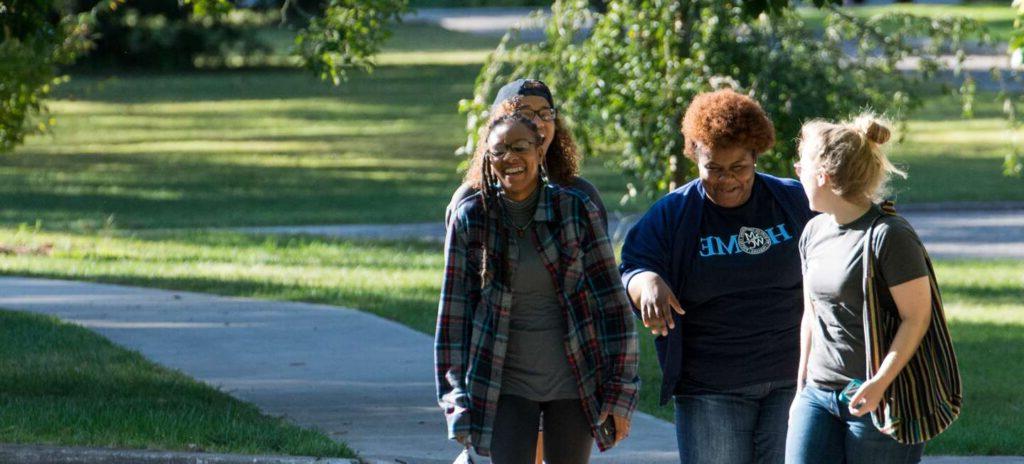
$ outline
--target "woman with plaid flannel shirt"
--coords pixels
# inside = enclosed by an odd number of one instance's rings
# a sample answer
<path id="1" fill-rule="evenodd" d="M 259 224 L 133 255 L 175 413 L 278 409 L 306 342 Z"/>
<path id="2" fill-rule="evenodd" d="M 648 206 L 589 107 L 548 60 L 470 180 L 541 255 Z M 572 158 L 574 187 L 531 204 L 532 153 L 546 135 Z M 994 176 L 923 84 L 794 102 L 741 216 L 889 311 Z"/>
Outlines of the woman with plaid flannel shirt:
<path id="1" fill-rule="evenodd" d="M 448 422 L 448 436 L 501 464 L 533 461 L 539 418 L 543 412 L 546 460 L 550 463 L 587 462 L 594 438 L 603 452 L 628 435 L 631 415 L 636 406 L 639 383 L 637 375 L 638 346 L 631 311 L 598 210 L 584 194 L 548 183 L 543 168 L 542 138 L 534 123 L 516 112 L 497 117 L 485 126 L 473 165 L 479 167 L 477 192 L 458 203 L 448 225 L 445 268 L 435 342 L 435 360 L 438 399 Z"/>

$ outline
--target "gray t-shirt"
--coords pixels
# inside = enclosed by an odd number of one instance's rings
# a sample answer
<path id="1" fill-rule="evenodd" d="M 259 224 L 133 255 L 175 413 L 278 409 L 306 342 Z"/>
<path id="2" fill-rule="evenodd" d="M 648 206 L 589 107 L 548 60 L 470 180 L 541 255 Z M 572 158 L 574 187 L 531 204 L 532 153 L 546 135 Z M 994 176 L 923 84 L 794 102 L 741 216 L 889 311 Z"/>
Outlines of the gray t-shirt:
<path id="1" fill-rule="evenodd" d="M 807 374 L 807 383 L 820 389 L 841 390 L 853 379 L 865 380 L 866 374 L 866 357 L 863 318 L 864 303 L 863 280 L 863 247 L 868 229 L 875 218 L 882 214 L 877 205 L 849 224 L 839 225 L 828 215 L 820 215 L 809 221 L 801 237 L 799 245 L 804 277 L 804 286 L 810 297 L 815 315 Z M 879 301 L 883 307 L 896 308 L 888 288 L 928 275 L 924 249 L 915 231 L 904 218 L 897 216 L 884 216 L 876 226 L 873 245 L 880 279 Z"/>
<path id="2" fill-rule="evenodd" d="M 506 205 L 515 226 L 526 227 L 526 233 L 520 238 L 516 232 L 511 233 L 516 243 L 510 254 L 518 252 L 517 265 L 512 278 L 512 301 L 508 347 L 502 375 L 501 393 L 519 396 L 537 402 L 579 398 L 576 379 L 569 364 L 564 345 L 567 327 L 554 283 L 550 274 L 544 266 L 540 253 L 534 244 L 532 228 L 537 224 L 531 220 L 535 211 L 540 189 L 538 188 L 531 197 L 520 203 L 508 201 Z"/>

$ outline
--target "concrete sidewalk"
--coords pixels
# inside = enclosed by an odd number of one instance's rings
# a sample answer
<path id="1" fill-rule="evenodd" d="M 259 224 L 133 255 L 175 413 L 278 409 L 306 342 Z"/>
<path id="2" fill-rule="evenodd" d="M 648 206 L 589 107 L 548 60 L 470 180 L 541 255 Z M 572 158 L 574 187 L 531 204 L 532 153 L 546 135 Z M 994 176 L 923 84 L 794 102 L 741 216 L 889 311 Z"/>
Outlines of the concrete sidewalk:
<path id="1" fill-rule="evenodd" d="M 1024 259 L 1024 204 L 1008 203 L 1001 209 L 989 204 L 987 210 L 981 205 L 968 209 L 957 209 L 953 206 L 945 207 L 910 208 L 905 212 L 901 212 L 913 225 L 926 245 L 931 255 L 936 258 L 1015 259 Z M 305 234 L 332 237 L 399 240 L 406 239 L 444 241 L 444 227 L 442 223 L 414 223 L 410 224 L 379 225 L 369 224 L 257 227 L 234 229 L 244 232 L 266 234 Z M 609 228 L 614 238 L 622 239 L 630 226 L 638 219 L 638 214 L 619 218 L 610 218 Z"/>
<path id="2" fill-rule="evenodd" d="M 121 346 L 141 352 L 147 358 L 218 387 L 240 399 L 254 403 L 268 414 L 283 416 L 296 423 L 320 429 L 332 437 L 344 441 L 364 458 L 409 463 L 450 463 L 461 449 L 446 439 L 444 420 L 434 398 L 433 337 L 363 312 L 334 306 L 221 297 L 201 294 L 42 279 L 0 278 L 0 307 L 52 315 L 97 331 Z M 676 461 L 674 427 L 668 423 L 640 413 L 634 421 L 632 437 L 613 451 L 595 456 L 594 463 L 667 463 Z"/>
<path id="3" fill-rule="evenodd" d="M 283 416 L 298 424 L 318 428 L 333 437 L 344 441 L 369 461 L 437 464 L 451 462 L 460 449 L 444 438 L 444 422 L 433 395 L 432 338 L 401 325 L 357 310 L 333 306 L 224 297 L 193 293 L 65 281 L 9 277 L 0 279 L 0 307 L 51 315 L 90 328 L 123 346 L 140 352 L 149 359 L 216 386 L 241 399 L 252 402 L 269 414 Z M 612 452 L 594 455 L 594 463 L 677 463 L 673 424 L 638 413 L 630 438 Z M 984 458 L 949 457 L 925 459 L 928 464 L 1024 464 L 1024 457 Z"/>

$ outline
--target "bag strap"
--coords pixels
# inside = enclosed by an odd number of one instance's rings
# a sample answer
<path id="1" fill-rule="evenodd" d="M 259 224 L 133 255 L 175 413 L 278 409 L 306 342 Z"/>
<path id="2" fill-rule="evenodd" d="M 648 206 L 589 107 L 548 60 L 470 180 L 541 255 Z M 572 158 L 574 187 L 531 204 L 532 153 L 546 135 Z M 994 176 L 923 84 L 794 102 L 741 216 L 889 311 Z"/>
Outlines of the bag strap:
<path id="1" fill-rule="evenodd" d="M 927 332 L 921 342 L 920 351 L 908 362 L 900 376 L 896 378 L 879 405 L 879 409 L 871 413 L 872 422 L 878 430 L 904 444 L 920 443 L 935 437 L 949 426 L 959 415 L 963 403 L 962 386 L 956 358 L 946 321 L 931 259 L 924 250 L 925 260 L 928 266 L 932 297 L 932 318 Z M 895 331 L 893 314 L 886 314 L 879 305 L 878 293 L 879 287 L 874 244 L 874 228 L 883 217 L 896 214 L 891 201 L 879 205 L 883 213 L 873 221 L 866 235 L 863 260 L 864 270 L 864 324 L 866 363 L 866 373 L 871 376 L 886 354 L 882 347 L 882 337 L 893 337 Z"/>
<path id="2" fill-rule="evenodd" d="M 880 306 L 878 294 L 880 290 L 877 259 L 875 255 L 874 235 L 877 225 L 887 216 L 897 215 L 893 202 L 885 201 L 878 205 L 881 211 L 880 215 L 873 220 L 866 234 L 863 257 L 864 275 L 863 291 L 864 301 L 863 318 L 865 353 L 865 372 L 868 378 L 874 376 L 881 365 L 884 358 L 888 353 L 882 342 L 885 336 L 884 331 L 884 318 L 889 317 Z M 891 401 L 883 397 L 877 410 L 871 413 L 872 421 L 877 429 L 885 434 L 890 435 L 896 431 L 891 412 Z"/>
<path id="3" fill-rule="evenodd" d="M 892 203 L 887 201 L 881 204 L 882 213 L 873 220 L 868 229 L 864 240 L 862 260 L 863 274 L 863 280 L 862 284 L 864 300 L 862 318 L 864 332 L 865 354 L 865 372 L 870 375 L 874 373 L 874 365 L 880 365 L 880 359 L 874 364 L 874 358 L 880 356 L 872 346 L 877 337 L 872 335 L 872 330 L 878 327 L 879 308 L 875 307 L 876 296 L 878 289 L 876 278 L 877 269 L 874 246 L 874 234 L 877 224 L 888 214 L 895 214 L 895 209 Z"/>

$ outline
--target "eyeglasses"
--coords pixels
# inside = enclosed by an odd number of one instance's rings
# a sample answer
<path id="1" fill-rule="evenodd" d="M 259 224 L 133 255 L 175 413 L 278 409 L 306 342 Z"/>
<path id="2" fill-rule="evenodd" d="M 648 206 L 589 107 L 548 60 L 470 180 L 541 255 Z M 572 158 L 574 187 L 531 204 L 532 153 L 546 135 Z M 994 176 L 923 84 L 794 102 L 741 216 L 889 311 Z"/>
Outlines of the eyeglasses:
<path id="1" fill-rule="evenodd" d="M 532 120 L 538 118 L 543 121 L 549 122 L 555 120 L 557 116 L 557 110 L 554 108 L 545 108 L 538 111 L 536 111 L 529 109 L 522 109 L 518 110 L 518 113 L 527 118 Z"/>
<path id="2" fill-rule="evenodd" d="M 499 145 L 494 148 L 487 150 L 485 153 L 489 158 L 496 161 L 504 158 L 507 154 L 511 153 L 517 156 L 523 156 L 527 154 L 532 147 L 536 146 L 536 142 L 526 141 L 522 141 L 512 145 Z"/>

